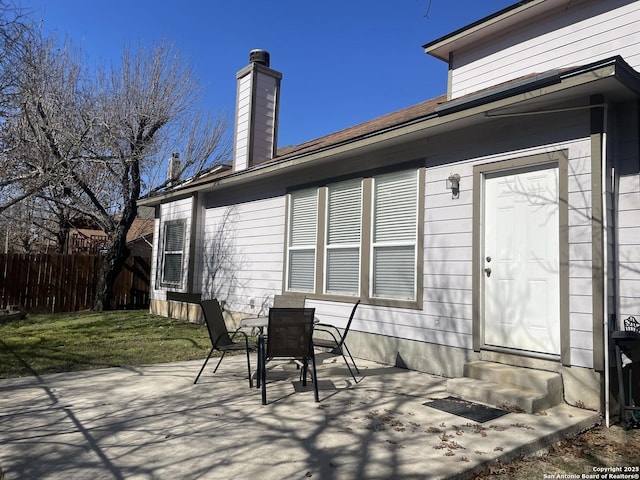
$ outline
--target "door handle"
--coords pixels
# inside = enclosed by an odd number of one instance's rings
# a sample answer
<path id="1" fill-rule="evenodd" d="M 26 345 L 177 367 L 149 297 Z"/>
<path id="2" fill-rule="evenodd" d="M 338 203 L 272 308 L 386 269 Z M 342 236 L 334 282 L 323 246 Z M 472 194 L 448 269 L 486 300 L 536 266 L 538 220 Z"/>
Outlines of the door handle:
<path id="1" fill-rule="evenodd" d="M 492 271 L 490 267 L 488 267 L 484 269 L 485 272 L 487 277 L 490 277 Z"/>

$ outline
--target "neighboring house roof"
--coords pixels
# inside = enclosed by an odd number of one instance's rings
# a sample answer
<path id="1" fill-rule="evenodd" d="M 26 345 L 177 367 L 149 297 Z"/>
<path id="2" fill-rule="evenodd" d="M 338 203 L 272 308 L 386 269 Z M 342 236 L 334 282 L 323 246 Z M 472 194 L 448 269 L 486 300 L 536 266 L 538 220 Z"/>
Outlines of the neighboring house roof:
<path id="1" fill-rule="evenodd" d="M 153 235 L 153 219 L 140 218 L 136 218 L 131 225 L 131 227 L 127 233 L 127 244 L 145 236 Z M 75 228 L 72 232 L 86 238 L 97 237 L 106 237 L 105 231 L 86 228 Z"/>
<path id="2" fill-rule="evenodd" d="M 154 231 L 154 219 L 135 218 L 127 234 L 127 243 L 130 243 L 139 240 L 143 238 L 152 236 Z"/>
<path id="3" fill-rule="evenodd" d="M 127 234 L 126 241 L 129 243 L 136 241 L 142 238 L 152 236 L 154 229 L 154 219 L 135 218 Z M 71 231 L 72 236 L 75 234 L 87 239 L 107 237 L 104 231 L 99 229 L 88 229 L 78 228 Z"/>
<path id="4" fill-rule="evenodd" d="M 353 147 L 358 141 L 383 137 L 387 140 L 396 134 L 400 137 L 421 129 L 434 127 L 439 122 L 449 116 L 459 118 L 451 114 L 471 117 L 479 114 L 481 118 L 486 119 L 488 109 L 500 108 L 506 113 L 510 104 L 527 105 L 535 103 L 535 109 L 543 108 L 547 104 L 539 99 L 544 96 L 548 105 L 574 98 L 583 105 L 589 94 L 626 91 L 630 91 L 635 96 L 640 95 L 640 75 L 620 57 L 616 56 L 586 65 L 529 75 L 449 101 L 443 95 L 377 118 L 301 144 L 280 149 L 274 158 L 239 172 L 221 171 L 193 179 L 161 194 L 141 199 L 141 205 L 155 205 L 165 200 L 206 188 L 220 182 L 244 179 L 251 180 L 254 175 L 261 175 L 264 169 L 307 159 L 311 161 L 323 154 L 343 153 Z M 570 98 L 567 93 L 568 89 L 575 89 Z M 431 120 L 435 123 L 423 124 Z"/>

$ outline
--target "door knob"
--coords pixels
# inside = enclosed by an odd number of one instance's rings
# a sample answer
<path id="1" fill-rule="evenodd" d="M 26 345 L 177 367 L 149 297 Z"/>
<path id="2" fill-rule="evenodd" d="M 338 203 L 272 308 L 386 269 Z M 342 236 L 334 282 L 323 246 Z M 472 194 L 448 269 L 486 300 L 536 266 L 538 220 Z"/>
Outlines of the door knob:
<path id="1" fill-rule="evenodd" d="M 488 267 L 484 269 L 485 273 L 486 273 L 487 277 L 490 277 L 492 271 L 490 267 Z"/>

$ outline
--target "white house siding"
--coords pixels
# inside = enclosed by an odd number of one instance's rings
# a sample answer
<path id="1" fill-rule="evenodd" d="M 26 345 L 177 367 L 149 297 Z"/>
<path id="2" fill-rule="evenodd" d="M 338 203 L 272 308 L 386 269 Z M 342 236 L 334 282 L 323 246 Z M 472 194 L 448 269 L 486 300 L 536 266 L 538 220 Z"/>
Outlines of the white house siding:
<path id="1" fill-rule="evenodd" d="M 617 238 L 618 250 L 617 254 L 618 264 L 618 272 L 619 316 L 621 320 L 630 316 L 634 316 L 640 320 L 640 173 L 639 145 L 637 137 L 639 126 L 637 105 L 633 104 L 625 111 L 621 113 L 617 122 L 620 129 L 620 144 L 617 153 L 618 190 L 617 207 L 617 219 L 618 225 Z"/>
<path id="2" fill-rule="evenodd" d="M 180 220 L 186 220 L 185 230 L 186 234 L 184 249 L 183 265 L 188 265 L 189 255 L 189 238 L 191 230 L 192 202 L 192 198 L 184 199 L 160 205 L 160 217 L 155 222 L 154 238 L 153 243 L 154 260 L 152 263 L 150 296 L 152 300 L 166 300 L 166 296 L 167 288 L 161 288 L 160 284 L 161 276 L 159 269 L 162 259 L 162 247 L 164 224 L 169 221 Z M 185 291 L 187 283 L 187 269 L 185 266 L 182 281 L 183 288 L 174 290 L 181 292 Z"/>
<path id="3" fill-rule="evenodd" d="M 252 314 L 262 314 L 266 313 L 275 293 L 280 293 L 282 289 L 285 219 L 285 198 L 281 196 L 272 198 L 243 203 L 232 206 L 211 208 L 205 211 L 205 223 L 202 274 L 203 298 L 217 298 L 225 303 L 227 309 L 234 312 Z"/>
<path id="4" fill-rule="evenodd" d="M 540 73 L 559 68 L 588 64 L 600 59 L 620 55 L 636 70 L 640 65 L 640 37 L 637 33 L 640 29 L 640 2 L 636 1 L 605 12 L 600 12 L 614 4 L 621 4 L 626 2 L 597 0 L 584 7 L 572 8 L 569 2 L 565 10 L 557 11 L 543 22 L 527 26 L 519 26 L 517 32 L 510 32 L 476 48 L 463 52 L 454 52 L 451 74 L 451 98 L 457 98 L 503 82 L 534 73 Z M 574 19 L 579 14 L 580 18 Z"/>
<path id="5" fill-rule="evenodd" d="M 427 168 L 425 182 L 423 310 L 416 310 L 368 306 L 359 307 L 357 321 L 352 328 L 364 332 L 431 343 L 470 350 L 473 344 L 472 313 L 472 255 L 473 207 L 472 174 L 474 165 L 564 150 L 569 150 L 569 253 L 572 263 L 569 274 L 571 365 L 592 368 L 593 362 L 592 320 L 591 242 L 590 139 L 586 137 L 574 141 L 542 145 L 538 147 L 511 151 L 499 155 L 471 158 L 467 156 L 467 145 L 462 145 L 457 152 L 450 151 L 452 143 L 447 142 L 447 153 L 430 152 L 429 158 L 440 164 L 445 158 L 454 163 L 446 165 Z M 459 199 L 452 199 L 452 193 L 445 188 L 445 181 L 451 172 L 461 175 Z M 339 324 L 347 306 L 336 305 L 340 310 L 334 320 Z"/>
<path id="6" fill-rule="evenodd" d="M 620 317 L 625 318 L 632 315 L 640 320 L 640 216 L 640 181 L 639 174 L 621 176 L 619 182 L 620 194 L 618 201 L 618 220 L 619 224 L 618 235 L 618 241 L 619 249 L 618 253 L 620 281 L 619 279 Z"/>
<path id="7" fill-rule="evenodd" d="M 253 126 L 252 138 L 253 160 L 256 163 L 272 158 L 276 124 L 276 101 L 277 81 L 275 78 L 264 75 L 258 75 L 256 85 L 256 100 L 254 104 L 254 116 L 255 122 Z"/>
<path id="8" fill-rule="evenodd" d="M 251 83 L 252 75 L 250 74 L 238 79 L 237 94 L 235 137 L 234 144 L 234 169 L 238 171 L 246 169 L 248 165 L 248 145 L 250 121 Z"/>

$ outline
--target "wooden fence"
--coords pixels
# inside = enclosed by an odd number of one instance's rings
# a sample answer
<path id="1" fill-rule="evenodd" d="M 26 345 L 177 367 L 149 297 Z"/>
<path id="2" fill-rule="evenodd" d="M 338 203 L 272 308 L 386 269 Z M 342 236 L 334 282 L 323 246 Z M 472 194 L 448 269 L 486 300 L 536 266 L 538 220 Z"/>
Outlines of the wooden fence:
<path id="1" fill-rule="evenodd" d="M 20 254 L 0 254 L 0 308 L 16 305 L 30 313 L 46 313 L 80 311 L 92 308 L 98 278 L 103 260 L 102 255 Z M 122 309 L 146 308 L 149 304 L 150 259 L 142 257 L 130 257 L 115 283 L 111 308 Z"/>

